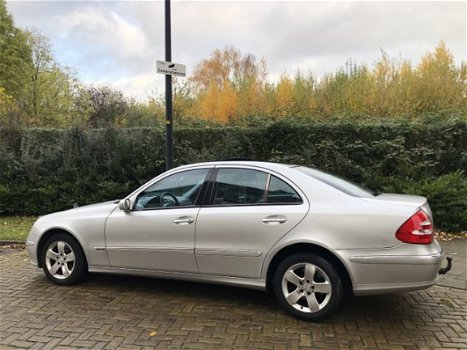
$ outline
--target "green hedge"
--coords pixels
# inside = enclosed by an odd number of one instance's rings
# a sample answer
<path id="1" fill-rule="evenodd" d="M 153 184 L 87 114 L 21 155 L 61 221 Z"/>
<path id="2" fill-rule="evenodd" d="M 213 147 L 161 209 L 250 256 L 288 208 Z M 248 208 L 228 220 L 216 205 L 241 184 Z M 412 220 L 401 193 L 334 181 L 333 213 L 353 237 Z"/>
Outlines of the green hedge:
<path id="1" fill-rule="evenodd" d="M 194 162 L 232 158 L 244 158 L 311 165 L 331 171 L 378 190 L 418 194 L 428 197 L 434 212 L 437 226 L 443 230 L 456 231 L 467 229 L 467 179 L 462 170 L 467 168 L 467 122 L 458 120 L 445 123 L 391 123 L 375 124 L 331 123 L 313 123 L 295 119 L 285 119 L 266 126 L 251 128 L 236 127 L 175 129 L 175 164 L 180 165 Z M 122 197 L 165 169 L 165 130 L 149 128 L 83 130 L 73 128 L 65 130 L 37 129 L 11 130 L 0 129 L 0 214 L 42 214 L 71 207 L 75 203 L 84 204 Z"/>

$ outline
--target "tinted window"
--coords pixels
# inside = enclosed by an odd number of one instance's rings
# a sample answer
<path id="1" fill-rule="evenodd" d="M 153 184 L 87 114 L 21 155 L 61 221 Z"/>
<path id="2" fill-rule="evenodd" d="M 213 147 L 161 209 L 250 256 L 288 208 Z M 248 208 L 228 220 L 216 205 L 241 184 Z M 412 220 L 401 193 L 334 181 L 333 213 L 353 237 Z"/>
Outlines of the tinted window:
<path id="1" fill-rule="evenodd" d="M 268 190 L 267 201 L 269 203 L 301 203 L 302 201 L 300 197 L 293 188 L 283 181 L 274 176 L 271 176 L 270 182 Z"/>
<path id="2" fill-rule="evenodd" d="M 176 207 L 193 206 L 195 203 L 209 169 L 198 169 L 181 172 L 171 175 L 157 182 L 141 193 L 136 200 L 135 209 L 139 210 L 169 207 Z"/>
<path id="3" fill-rule="evenodd" d="M 264 195 L 266 186 L 267 174 L 259 171 L 247 169 L 236 169 L 220 168 L 218 172 L 214 190 L 214 199 L 213 204 L 223 204 L 227 205 L 232 204 L 247 204 L 264 203 Z"/>
<path id="4" fill-rule="evenodd" d="M 364 188 L 364 187 L 326 172 L 315 169 L 300 166 L 295 168 L 296 169 L 325 183 L 345 193 L 355 197 L 372 197 L 376 194 L 368 189 Z"/>

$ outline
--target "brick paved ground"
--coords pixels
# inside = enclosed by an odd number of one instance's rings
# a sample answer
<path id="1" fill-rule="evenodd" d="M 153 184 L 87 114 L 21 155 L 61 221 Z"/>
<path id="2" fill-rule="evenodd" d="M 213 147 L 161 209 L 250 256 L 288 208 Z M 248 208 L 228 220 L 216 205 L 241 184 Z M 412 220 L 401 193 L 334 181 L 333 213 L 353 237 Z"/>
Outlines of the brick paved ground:
<path id="1" fill-rule="evenodd" d="M 443 286 L 467 289 L 467 239 L 463 238 L 458 239 L 454 239 L 450 241 L 442 241 L 440 242 L 442 246 L 443 250 L 447 256 L 451 256 L 453 259 L 453 266 L 451 270 L 448 274 L 442 275 L 438 283 L 438 284 Z"/>
<path id="2" fill-rule="evenodd" d="M 25 251 L 0 255 L 0 348 L 61 349 L 85 348 L 100 349 L 136 349 L 140 348 L 211 349 L 237 348 L 272 349 L 316 349 L 320 348 L 339 349 L 406 349 L 467 348 L 467 311 L 465 290 L 438 286 L 424 291 L 385 296 L 357 298 L 348 302 L 337 315 L 322 323 L 301 322 L 284 315 L 274 300 L 262 292 L 226 287 L 152 279 L 94 275 L 85 283 L 71 287 L 59 287 L 48 282 L 41 271 L 30 264 Z"/>

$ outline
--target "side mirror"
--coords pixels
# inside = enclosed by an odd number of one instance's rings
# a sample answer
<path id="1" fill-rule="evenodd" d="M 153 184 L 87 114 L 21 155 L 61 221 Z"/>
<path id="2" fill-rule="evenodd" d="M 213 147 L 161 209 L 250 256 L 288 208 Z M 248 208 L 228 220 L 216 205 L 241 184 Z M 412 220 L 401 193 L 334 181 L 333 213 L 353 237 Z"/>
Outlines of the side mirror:
<path id="1" fill-rule="evenodd" d="M 131 210 L 131 203 L 130 199 L 127 198 L 127 199 L 120 200 L 118 205 L 119 209 L 120 209 L 126 212 L 130 212 Z"/>

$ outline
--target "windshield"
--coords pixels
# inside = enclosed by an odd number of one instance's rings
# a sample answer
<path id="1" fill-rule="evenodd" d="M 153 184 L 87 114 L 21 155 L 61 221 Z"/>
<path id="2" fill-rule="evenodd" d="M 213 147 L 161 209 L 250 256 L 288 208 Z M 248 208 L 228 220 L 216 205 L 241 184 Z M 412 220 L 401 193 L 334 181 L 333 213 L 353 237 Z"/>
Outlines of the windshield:
<path id="1" fill-rule="evenodd" d="M 359 185 L 348 180 L 343 179 L 334 175 L 324 171 L 306 167 L 298 166 L 296 169 L 331 186 L 349 195 L 356 197 L 372 197 L 378 194 L 376 192 Z"/>

